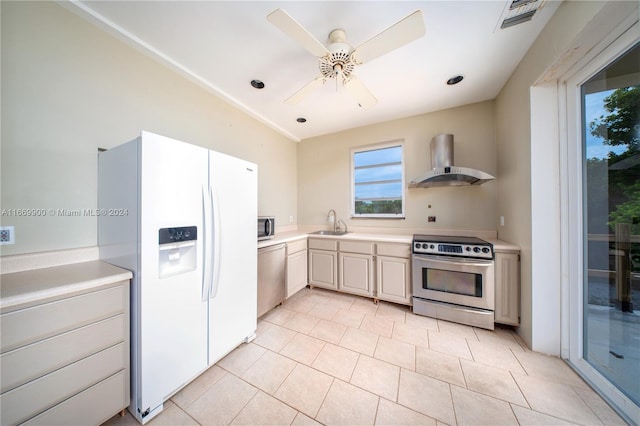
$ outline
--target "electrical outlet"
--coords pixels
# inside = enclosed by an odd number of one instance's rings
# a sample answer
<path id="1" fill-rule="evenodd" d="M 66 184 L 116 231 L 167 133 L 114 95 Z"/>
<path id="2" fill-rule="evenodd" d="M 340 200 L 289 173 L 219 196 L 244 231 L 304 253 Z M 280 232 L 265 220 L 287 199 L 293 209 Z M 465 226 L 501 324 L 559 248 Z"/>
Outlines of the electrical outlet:
<path id="1" fill-rule="evenodd" d="M 502 226 L 506 225 L 505 224 L 504 216 L 500 216 L 500 225 Z"/>
<path id="2" fill-rule="evenodd" d="M 436 222 L 436 216 L 428 216 L 428 222 Z"/>
<path id="3" fill-rule="evenodd" d="M 289 216 L 289 222 L 290 224 L 294 223 L 294 216 L 290 215 L 292 216 Z"/>
<path id="4" fill-rule="evenodd" d="M 15 244 L 15 233 L 14 226 L 0 226 L 0 245 L 6 245 Z"/>

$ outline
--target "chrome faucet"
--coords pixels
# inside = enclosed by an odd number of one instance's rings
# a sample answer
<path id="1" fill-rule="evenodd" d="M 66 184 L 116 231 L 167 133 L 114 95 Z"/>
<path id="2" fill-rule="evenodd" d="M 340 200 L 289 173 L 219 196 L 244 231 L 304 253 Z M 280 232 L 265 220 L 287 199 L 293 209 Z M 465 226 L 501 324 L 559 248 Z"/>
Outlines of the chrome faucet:
<path id="1" fill-rule="evenodd" d="M 335 210 L 331 209 L 330 209 L 328 213 L 327 221 L 328 219 L 329 223 L 333 223 L 333 231 L 336 232 L 337 220 L 335 219 L 337 219 Z"/>

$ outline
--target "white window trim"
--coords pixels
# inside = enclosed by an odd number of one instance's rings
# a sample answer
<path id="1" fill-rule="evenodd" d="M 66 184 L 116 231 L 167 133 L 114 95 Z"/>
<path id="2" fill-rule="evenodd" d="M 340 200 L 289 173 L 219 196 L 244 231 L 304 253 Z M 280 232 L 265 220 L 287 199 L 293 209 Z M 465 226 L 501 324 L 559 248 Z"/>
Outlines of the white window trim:
<path id="1" fill-rule="evenodd" d="M 405 159 L 405 146 L 404 139 L 399 139 L 390 141 L 363 146 L 353 147 L 350 151 L 350 219 L 405 219 L 406 210 L 405 209 L 406 196 Z M 402 210 L 401 214 L 392 215 L 390 214 L 355 214 L 355 174 L 354 153 L 395 147 L 399 145 L 402 149 L 401 166 L 401 184 Z"/>

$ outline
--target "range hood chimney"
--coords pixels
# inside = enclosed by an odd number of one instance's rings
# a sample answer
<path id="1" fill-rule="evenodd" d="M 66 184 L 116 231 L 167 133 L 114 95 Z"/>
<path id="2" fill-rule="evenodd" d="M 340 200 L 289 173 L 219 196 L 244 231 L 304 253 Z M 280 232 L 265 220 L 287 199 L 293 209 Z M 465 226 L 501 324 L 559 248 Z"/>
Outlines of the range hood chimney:
<path id="1" fill-rule="evenodd" d="M 464 167 L 460 167 L 454 166 L 453 134 L 443 134 L 433 137 L 430 144 L 431 165 L 432 169 L 422 176 L 409 182 L 409 188 L 423 188 L 441 186 L 458 186 L 479 185 L 495 178 L 491 175 L 482 171 Z"/>

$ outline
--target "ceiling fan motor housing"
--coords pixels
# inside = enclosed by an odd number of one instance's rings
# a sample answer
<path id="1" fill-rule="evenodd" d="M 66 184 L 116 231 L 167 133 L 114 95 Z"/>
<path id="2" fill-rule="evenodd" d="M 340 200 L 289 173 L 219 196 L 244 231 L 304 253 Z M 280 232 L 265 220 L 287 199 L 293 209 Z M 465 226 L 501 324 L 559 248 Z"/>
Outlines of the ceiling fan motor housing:
<path id="1" fill-rule="evenodd" d="M 335 29 L 329 35 L 329 39 L 331 43 L 327 48 L 331 54 L 324 57 L 320 58 L 319 67 L 323 76 L 327 78 L 334 78 L 341 74 L 345 78 L 349 76 L 353 71 L 355 64 L 352 57 L 353 47 L 346 42 L 346 34 L 343 30 Z"/>

